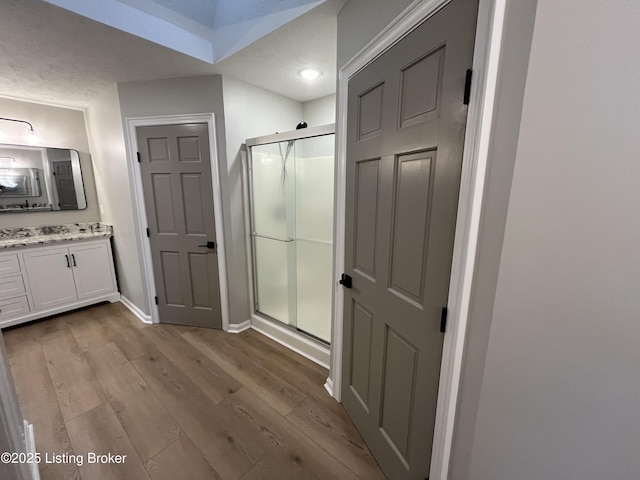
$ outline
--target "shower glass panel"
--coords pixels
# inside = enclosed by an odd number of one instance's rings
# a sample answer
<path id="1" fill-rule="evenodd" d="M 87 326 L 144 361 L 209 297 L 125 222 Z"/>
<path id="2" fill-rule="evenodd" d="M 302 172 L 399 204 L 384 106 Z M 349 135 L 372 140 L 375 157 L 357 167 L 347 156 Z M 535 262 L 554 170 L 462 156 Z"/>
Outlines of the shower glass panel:
<path id="1" fill-rule="evenodd" d="M 249 168 L 255 309 L 257 313 L 278 321 L 327 343 L 331 340 L 331 318 L 333 243 L 334 133 L 316 136 L 254 145 L 250 146 Z M 303 137 L 306 132 L 300 130 L 299 135 Z"/>
<path id="2" fill-rule="evenodd" d="M 257 311 L 291 325 L 296 325 L 296 283 L 295 214 L 295 179 L 294 144 L 287 142 L 252 147 L 251 183 L 252 187 L 252 227 L 256 306 Z"/>

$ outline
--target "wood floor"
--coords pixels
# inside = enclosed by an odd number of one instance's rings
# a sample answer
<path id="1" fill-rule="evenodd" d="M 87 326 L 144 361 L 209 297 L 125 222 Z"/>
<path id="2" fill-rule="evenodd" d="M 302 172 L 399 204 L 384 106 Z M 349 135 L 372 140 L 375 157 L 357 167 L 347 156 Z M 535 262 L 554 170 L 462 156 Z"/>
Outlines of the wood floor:
<path id="1" fill-rule="evenodd" d="M 34 424 L 38 453 L 80 455 L 84 463 L 40 463 L 41 479 L 135 479 L 192 479 L 252 480 L 257 479 L 385 479 L 341 405 L 328 396 L 323 386 L 328 371 L 250 329 L 238 335 L 200 328 L 143 324 L 118 302 L 89 308 L 3 331 L 4 338 L 24 417 Z M 88 453 L 127 455 L 124 464 L 87 464 Z"/>

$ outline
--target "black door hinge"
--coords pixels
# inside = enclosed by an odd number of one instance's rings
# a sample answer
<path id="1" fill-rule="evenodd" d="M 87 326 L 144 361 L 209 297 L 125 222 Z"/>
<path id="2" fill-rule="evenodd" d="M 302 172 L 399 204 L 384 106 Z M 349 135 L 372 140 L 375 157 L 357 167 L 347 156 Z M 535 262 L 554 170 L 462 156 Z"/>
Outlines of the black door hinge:
<path id="1" fill-rule="evenodd" d="M 141 159 L 140 152 L 136 152 L 137 154 L 137 159 L 138 163 L 141 163 Z"/>
<path id="2" fill-rule="evenodd" d="M 466 73 L 465 82 L 465 86 L 463 102 L 464 105 L 469 105 L 471 92 L 472 75 L 472 71 L 471 69 L 467 69 Z"/>
<path id="3" fill-rule="evenodd" d="M 343 285 L 346 288 L 352 288 L 352 277 L 346 274 L 342 274 L 341 277 L 340 281 L 339 279 L 339 284 Z"/>
<path id="4" fill-rule="evenodd" d="M 446 306 L 442 308 L 441 317 L 440 331 L 441 333 L 445 333 L 446 329 L 448 310 Z"/>
<path id="5" fill-rule="evenodd" d="M 150 237 L 150 231 L 148 227 L 146 229 L 146 233 L 147 237 L 151 238 Z"/>
<path id="6" fill-rule="evenodd" d="M 159 297 L 155 296 L 155 304 L 158 305 L 158 298 Z"/>

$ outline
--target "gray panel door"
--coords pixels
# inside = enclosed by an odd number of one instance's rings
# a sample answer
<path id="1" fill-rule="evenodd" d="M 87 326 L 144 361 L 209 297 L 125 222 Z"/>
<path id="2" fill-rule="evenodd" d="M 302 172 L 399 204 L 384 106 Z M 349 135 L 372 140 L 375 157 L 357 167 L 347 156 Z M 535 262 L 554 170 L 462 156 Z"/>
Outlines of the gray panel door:
<path id="1" fill-rule="evenodd" d="M 478 0 L 454 0 L 349 81 L 348 94 L 347 183 L 345 270 L 353 279 L 353 287 L 345 290 L 343 364 L 343 403 L 388 477 L 392 479 L 425 479 L 429 474 L 443 336 L 440 330 L 441 310 L 447 304 L 467 109 L 463 102 L 466 70 L 471 66 Z"/>
<path id="2" fill-rule="evenodd" d="M 52 168 L 55 179 L 56 189 L 58 196 L 58 205 L 61 210 L 74 210 L 78 209 L 78 205 L 72 169 L 72 164 L 70 160 L 63 161 L 52 161 Z"/>
<path id="3" fill-rule="evenodd" d="M 161 322 L 215 328 L 222 328 L 217 252 L 215 248 L 215 232 L 213 196 L 207 124 L 189 124 L 161 126 L 138 127 L 137 131 L 146 211 L 149 228 L 155 285 Z"/>

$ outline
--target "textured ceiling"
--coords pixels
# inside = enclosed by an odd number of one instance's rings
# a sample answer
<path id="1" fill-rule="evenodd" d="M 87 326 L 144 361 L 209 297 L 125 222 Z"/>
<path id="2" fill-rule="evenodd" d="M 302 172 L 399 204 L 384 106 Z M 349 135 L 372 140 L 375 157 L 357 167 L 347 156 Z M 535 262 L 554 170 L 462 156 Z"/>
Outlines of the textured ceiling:
<path id="1" fill-rule="evenodd" d="M 254 42 L 215 65 L 194 58 L 39 0 L 0 0 L 0 96 L 31 100 L 80 108 L 89 106 L 93 99 L 112 84 L 122 82 L 210 74 L 228 75 L 299 101 L 307 101 L 335 92 L 336 15 L 345 0 L 330 0 Z M 307 64 L 323 69 L 324 75 L 311 84 L 297 76 L 297 70 Z"/>
<path id="2" fill-rule="evenodd" d="M 187 0 L 176 1 L 172 0 L 44 0 L 49 3 L 132 34 L 208 62 L 215 63 L 229 56 L 324 2 L 325 0 Z"/>

